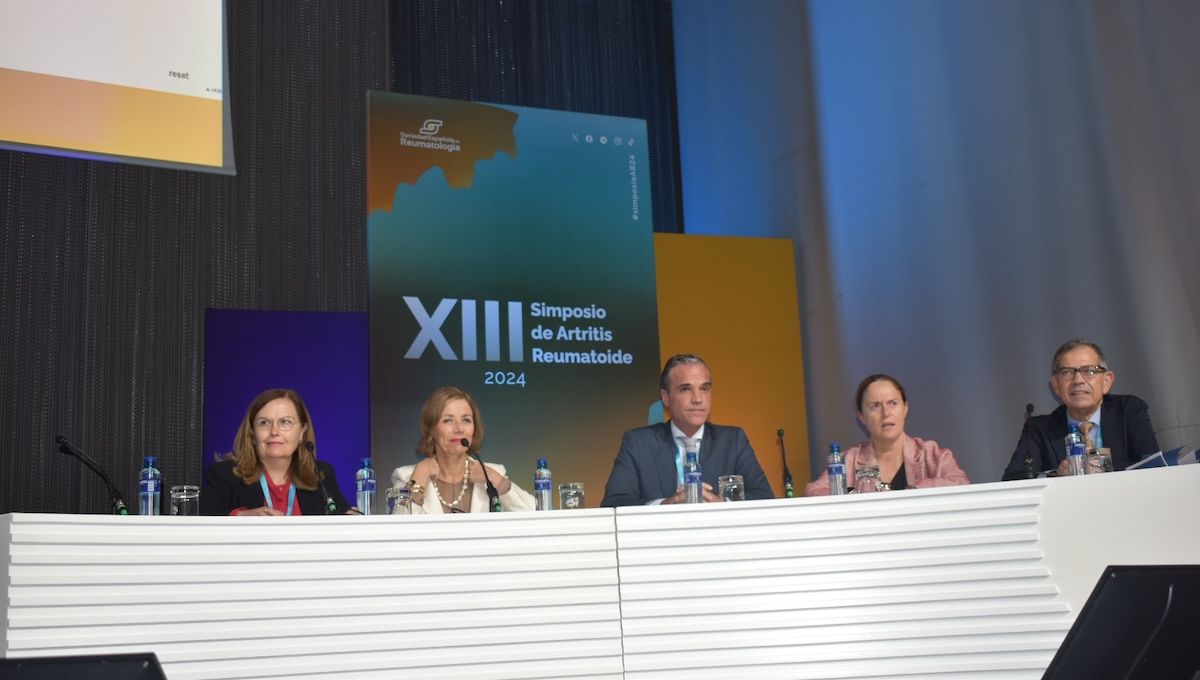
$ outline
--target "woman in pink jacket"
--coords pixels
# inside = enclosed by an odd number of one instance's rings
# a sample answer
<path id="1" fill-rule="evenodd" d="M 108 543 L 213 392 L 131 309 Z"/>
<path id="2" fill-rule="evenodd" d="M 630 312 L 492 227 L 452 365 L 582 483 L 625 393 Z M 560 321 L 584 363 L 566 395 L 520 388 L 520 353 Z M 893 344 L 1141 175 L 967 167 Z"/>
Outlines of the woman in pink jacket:
<path id="1" fill-rule="evenodd" d="M 905 434 L 904 429 L 908 408 L 906 393 L 899 381 L 885 374 L 875 374 L 863 379 L 856 392 L 856 403 L 859 419 L 868 431 L 869 439 L 844 452 L 848 487 L 855 488 L 855 470 L 858 465 L 878 465 L 880 490 L 892 490 L 968 484 L 969 480 L 949 449 L 942 448 L 934 441 L 911 437 Z M 804 496 L 829 495 L 828 473 L 823 473 L 818 479 L 807 485 Z"/>

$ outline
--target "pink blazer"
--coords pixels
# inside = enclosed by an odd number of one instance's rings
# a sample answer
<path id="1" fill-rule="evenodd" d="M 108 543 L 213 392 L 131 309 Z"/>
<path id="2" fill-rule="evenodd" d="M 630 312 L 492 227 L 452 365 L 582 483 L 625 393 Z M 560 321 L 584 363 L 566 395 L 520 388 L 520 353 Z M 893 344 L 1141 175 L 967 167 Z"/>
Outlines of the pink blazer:
<path id="1" fill-rule="evenodd" d="M 957 463 L 951 451 L 940 447 L 935 441 L 918 439 L 905 435 L 903 449 L 905 473 L 909 488 L 919 488 L 969 484 L 969 479 Z M 869 440 L 845 451 L 845 459 L 848 487 L 855 488 L 855 469 L 858 462 L 877 464 L 872 446 Z M 806 486 L 803 496 L 829 495 L 828 472 L 823 472 L 820 477 Z"/>

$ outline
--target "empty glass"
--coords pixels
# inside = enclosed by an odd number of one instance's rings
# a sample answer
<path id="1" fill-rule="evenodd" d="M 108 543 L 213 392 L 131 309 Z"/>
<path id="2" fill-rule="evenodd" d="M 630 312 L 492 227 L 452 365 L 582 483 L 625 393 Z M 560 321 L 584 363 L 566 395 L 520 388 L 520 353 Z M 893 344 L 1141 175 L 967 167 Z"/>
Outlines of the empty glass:
<path id="1" fill-rule="evenodd" d="M 559 508 L 563 510 L 577 509 L 581 509 L 585 507 L 585 499 L 584 484 L 580 482 L 572 482 L 559 485 L 559 489 L 560 503 Z"/>
<path id="2" fill-rule="evenodd" d="M 199 516 L 199 503 L 200 487 L 193 485 L 178 485 L 170 488 L 170 514 L 184 516 Z"/>
<path id="3" fill-rule="evenodd" d="M 1085 474 L 1097 474 L 1113 471 L 1111 451 L 1107 448 L 1101 448 L 1093 451 L 1085 456 Z"/>
<path id="4" fill-rule="evenodd" d="M 855 469 L 855 493 L 871 493 L 879 491 L 879 478 L 880 474 L 879 467 L 873 464 L 858 464 Z"/>
<path id="5" fill-rule="evenodd" d="M 745 500 L 745 489 L 743 477 L 740 475 L 723 475 L 718 478 L 719 495 L 726 501 L 741 501 Z"/>
<path id="6" fill-rule="evenodd" d="M 411 489 L 400 487 L 392 487 L 385 490 L 387 513 L 389 515 L 406 515 L 411 514 Z"/>

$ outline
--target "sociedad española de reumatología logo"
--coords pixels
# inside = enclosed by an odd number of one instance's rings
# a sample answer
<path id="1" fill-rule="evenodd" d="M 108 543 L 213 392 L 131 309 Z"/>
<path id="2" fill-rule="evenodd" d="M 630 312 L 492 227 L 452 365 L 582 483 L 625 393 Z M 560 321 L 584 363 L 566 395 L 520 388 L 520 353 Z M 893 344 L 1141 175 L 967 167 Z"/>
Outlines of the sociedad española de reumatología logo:
<path id="1" fill-rule="evenodd" d="M 434 118 L 427 118 L 416 133 L 405 131 L 400 132 L 400 146 L 453 153 L 461 152 L 461 141 L 457 138 L 437 135 L 444 124 L 443 120 Z"/>

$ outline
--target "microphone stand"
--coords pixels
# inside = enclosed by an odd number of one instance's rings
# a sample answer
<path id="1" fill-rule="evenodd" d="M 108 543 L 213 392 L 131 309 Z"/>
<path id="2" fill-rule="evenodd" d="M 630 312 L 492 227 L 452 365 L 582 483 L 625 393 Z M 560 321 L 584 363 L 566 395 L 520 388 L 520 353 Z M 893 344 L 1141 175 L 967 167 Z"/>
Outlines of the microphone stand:
<path id="1" fill-rule="evenodd" d="M 325 509 L 325 514 L 328 515 L 336 513 L 336 503 L 328 491 L 325 485 L 325 477 L 323 472 L 318 469 L 319 483 L 320 489 L 324 497 Z M 310 453 L 314 456 L 314 467 L 315 465 L 315 444 L 311 441 L 306 443 L 306 447 Z"/>
<path id="2" fill-rule="evenodd" d="M 120 492 L 97 462 L 74 446 L 62 435 L 58 435 L 55 439 L 59 451 L 65 454 L 73 456 L 79 460 L 100 477 L 105 484 L 111 496 L 113 507 L 113 513 L 119 515 L 128 515 L 129 511 Z"/>
<path id="3" fill-rule="evenodd" d="M 784 443 L 784 429 L 780 428 L 777 432 L 779 440 L 781 454 L 781 458 L 783 466 L 783 474 L 785 497 L 790 498 L 794 497 L 793 479 L 786 462 L 786 455 Z"/>
<path id="4" fill-rule="evenodd" d="M 1024 461 L 1026 474 L 1026 479 L 1032 479 L 1036 476 L 1033 470 L 1033 455 L 1031 449 L 1027 449 Z M 1028 422 L 1032 415 L 1035 406 L 1031 403 L 1028 403 L 1025 408 L 1024 417 L 1025 425 Z"/>
<path id="5" fill-rule="evenodd" d="M 325 483 L 325 477 L 323 472 L 318 471 L 319 479 L 319 484 L 325 503 L 325 515 L 336 514 L 336 503 L 326 488 Z"/>
<path id="6" fill-rule="evenodd" d="M 482 470 L 489 500 L 489 512 L 502 512 L 502 507 L 499 499 L 499 495 L 488 474 L 487 468 L 484 464 L 478 451 L 472 453 L 470 449 L 470 440 L 463 438 L 462 445 L 468 449 L 468 455 L 472 455 L 480 465 Z"/>

